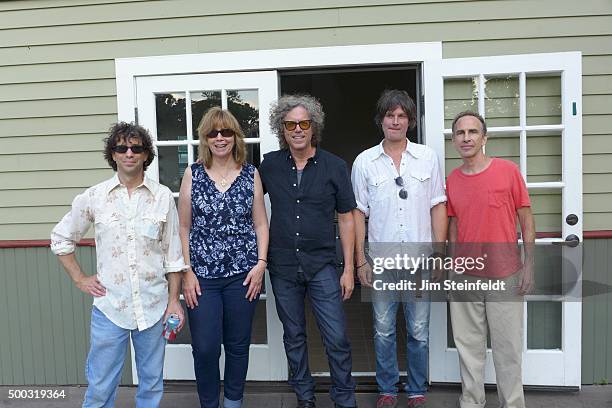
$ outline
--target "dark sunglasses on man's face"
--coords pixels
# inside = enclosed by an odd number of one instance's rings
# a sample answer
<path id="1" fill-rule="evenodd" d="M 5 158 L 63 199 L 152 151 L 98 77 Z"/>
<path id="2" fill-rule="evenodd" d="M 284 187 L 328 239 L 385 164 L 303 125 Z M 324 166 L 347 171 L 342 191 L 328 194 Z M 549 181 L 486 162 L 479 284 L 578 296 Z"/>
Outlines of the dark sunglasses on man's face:
<path id="1" fill-rule="evenodd" d="M 404 186 L 404 181 L 402 177 L 400 176 L 394 179 L 397 186 L 402 187 L 399 192 L 399 197 L 402 199 L 407 199 L 408 193 L 407 195 L 407 191 L 403 188 Z"/>
<path id="2" fill-rule="evenodd" d="M 220 132 L 222 137 L 227 138 L 233 137 L 236 133 L 231 129 L 225 128 L 223 129 L 218 129 L 220 130 L 215 129 L 211 130 L 207 135 L 208 138 L 216 138 Z"/>
<path id="3" fill-rule="evenodd" d="M 310 129 L 311 125 L 311 120 L 303 120 L 299 121 L 284 121 L 283 123 L 286 130 L 291 131 L 295 130 L 298 125 L 302 130 L 306 130 Z"/>
<path id="4" fill-rule="evenodd" d="M 138 154 L 143 153 L 145 149 L 143 145 L 134 145 L 130 146 L 124 145 L 117 145 L 111 149 L 116 153 L 120 153 L 122 154 L 127 152 L 128 148 L 133 152 L 131 153 Z"/>

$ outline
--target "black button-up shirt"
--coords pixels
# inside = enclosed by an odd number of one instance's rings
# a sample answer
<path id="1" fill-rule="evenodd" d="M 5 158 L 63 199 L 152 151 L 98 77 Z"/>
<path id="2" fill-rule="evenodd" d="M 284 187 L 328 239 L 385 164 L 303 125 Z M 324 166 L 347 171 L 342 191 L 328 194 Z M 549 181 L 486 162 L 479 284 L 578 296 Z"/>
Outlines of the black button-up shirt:
<path id="1" fill-rule="evenodd" d="M 335 212 L 346 213 L 357 207 L 346 162 L 338 157 L 318 147 L 314 156 L 307 161 L 299 184 L 297 177 L 297 168 L 289 150 L 285 149 L 268 153 L 259 167 L 259 171 L 265 190 L 269 195 L 271 203 L 271 214 L 268 262 L 270 273 L 291 280 L 296 280 L 298 267 L 300 265 L 307 281 L 327 264 L 336 264 Z"/>

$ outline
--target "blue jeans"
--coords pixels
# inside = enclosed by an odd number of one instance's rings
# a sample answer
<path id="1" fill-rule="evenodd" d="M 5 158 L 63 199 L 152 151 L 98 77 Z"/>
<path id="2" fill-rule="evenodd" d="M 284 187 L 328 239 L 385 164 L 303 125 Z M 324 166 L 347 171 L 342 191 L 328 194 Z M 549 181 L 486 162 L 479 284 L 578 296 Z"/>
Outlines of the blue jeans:
<path id="1" fill-rule="evenodd" d="M 283 339 L 290 370 L 289 383 L 293 388 L 299 400 L 309 400 L 314 398 L 314 381 L 309 370 L 304 298 L 307 294 L 323 340 L 329 364 L 332 383 L 330 394 L 333 401 L 342 406 L 352 407 L 356 405 L 355 396 L 355 383 L 351 374 L 352 364 L 350 344 L 346 334 L 346 325 L 338 273 L 332 265 L 326 265 L 309 281 L 305 280 L 303 274 L 298 272 L 297 281 L 290 281 L 271 274 L 271 278 L 278 315 L 283 325 L 284 332 Z"/>
<path id="2" fill-rule="evenodd" d="M 246 273 L 224 278 L 205 279 L 198 277 L 202 295 L 198 297 L 198 307 L 188 310 L 188 314 L 192 340 L 192 345 L 197 388 L 201 407 L 206 408 L 219 408 L 220 379 L 219 360 L 221 353 L 221 346 L 223 342 L 225 354 L 224 389 L 224 408 L 237 408 L 241 406 L 248 367 L 252 325 L 257 299 L 251 302 L 245 298 L 248 287 L 241 285 L 246 277 Z"/>
<path id="3" fill-rule="evenodd" d="M 143 331 L 124 329 L 114 324 L 98 309 L 94 306 L 92 310 L 91 323 L 90 349 L 86 364 L 86 375 L 88 386 L 85 396 L 83 407 L 113 407 L 127 350 L 130 334 L 133 342 L 139 384 L 135 399 L 137 408 L 158 407 L 163 396 L 163 365 L 166 340 L 162 337 L 162 318 L 153 326 Z"/>
<path id="4" fill-rule="evenodd" d="M 403 291 L 401 295 L 401 300 L 394 299 L 390 296 L 374 292 L 372 302 L 373 306 L 374 340 L 376 359 L 376 378 L 380 394 L 391 395 L 397 395 L 397 389 L 396 385 L 399 381 L 399 374 L 397 354 L 396 331 L 397 312 L 400 303 L 402 304 L 405 318 L 407 333 L 407 381 L 404 389 L 408 395 L 423 395 L 427 392 L 428 372 L 429 329 L 430 305 L 428 292 L 423 292 L 421 298 L 416 299 L 414 291 Z M 427 278 L 424 273 L 423 278 Z"/>

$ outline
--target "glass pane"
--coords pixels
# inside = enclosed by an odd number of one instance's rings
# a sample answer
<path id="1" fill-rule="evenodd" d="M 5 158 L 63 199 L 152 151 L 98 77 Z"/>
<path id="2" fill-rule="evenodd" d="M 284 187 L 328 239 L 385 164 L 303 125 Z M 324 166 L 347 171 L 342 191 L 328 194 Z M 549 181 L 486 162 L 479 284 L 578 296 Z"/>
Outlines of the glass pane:
<path id="1" fill-rule="evenodd" d="M 266 300 L 259 300 L 256 306 L 251 337 L 251 344 L 267 344 L 267 332 L 266 309 Z M 175 340 L 170 344 L 191 344 L 191 335 L 188 317 L 183 328 L 178 334 Z M 187 308 L 184 300 L 180 300 L 186 315 L 187 317 Z"/>
<path id="2" fill-rule="evenodd" d="M 559 74 L 555 75 L 541 76 L 528 74 L 526 80 L 527 102 L 526 110 L 527 116 L 527 125 L 536 125 L 561 124 L 562 120 L 561 113 L 562 109 L 561 96 L 561 77 Z"/>
<path id="3" fill-rule="evenodd" d="M 222 106 L 221 99 L 221 90 L 208 90 L 206 91 L 197 91 L 191 92 L 192 125 L 193 139 L 197 141 L 198 137 L 197 129 L 204 114 L 211 108 L 216 106 L 221 107 Z"/>
<path id="4" fill-rule="evenodd" d="M 167 186 L 172 191 L 177 193 L 180 189 L 180 185 L 185 169 L 188 166 L 187 153 L 188 146 L 158 146 L 159 174 L 159 179 L 160 183 Z"/>
<path id="5" fill-rule="evenodd" d="M 541 232 L 556 232 L 560 233 L 562 229 L 562 198 L 560 189 L 538 189 L 529 191 L 531 203 L 531 207 L 535 218 L 536 231 Z"/>
<path id="6" fill-rule="evenodd" d="M 520 125 L 519 112 L 519 83 L 518 76 L 507 76 L 503 77 L 485 77 L 485 116 L 488 127 L 509 126 L 516 126 Z"/>
<path id="7" fill-rule="evenodd" d="M 445 128 L 451 128 L 452 122 L 455 116 L 459 113 L 467 110 L 478 111 L 478 83 L 477 78 L 448 78 L 444 80 L 444 108 Z"/>
<path id="8" fill-rule="evenodd" d="M 561 181 L 562 179 L 561 173 L 562 169 L 562 141 L 560 132 L 552 132 L 548 133 L 527 134 L 527 181 L 532 182 Z"/>
<path id="9" fill-rule="evenodd" d="M 227 90 L 228 104 L 228 109 L 237 119 L 243 132 L 247 138 L 255 138 L 259 137 L 259 119 L 258 96 L 258 92 L 256 88 L 251 90 Z"/>
<path id="10" fill-rule="evenodd" d="M 561 349 L 562 341 L 562 305 L 560 302 L 546 301 L 539 301 L 535 302 L 528 302 L 527 309 L 527 349 Z"/>
<path id="11" fill-rule="evenodd" d="M 186 118 L 185 97 L 185 93 L 173 93 L 169 94 L 155 94 L 157 130 L 157 140 L 182 140 L 186 139 Z"/>
<path id="12" fill-rule="evenodd" d="M 246 145 L 247 155 L 247 162 L 252 163 L 255 167 L 259 167 L 260 163 L 260 147 L 259 143 L 254 143 L 256 144 L 248 144 Z"/>
<path id="13" fill-rule="evenodd" d="M 251 344 L 267 344 L 267 321 L 266 300 L 259 300 L 257 303 L 254 317 L 251 335 Z"/>
<path id="14" fill-rule="evenodd" d="M 485 150 L 487 155 L 493 157 L 497 157 L 512 161 L 518 165 L 520 165 L 520 137 L 519 133 L 501 133 L 489 132 Z"/>
<path id="15" fill-rule="evenodd" d="M 539 242 L 535 247 L 535 265 L 534 269 L 535 277 L 535 287 L 531 294 L 536 295 L 564 295 L 569 294 L 563 290 L 566 290 L 567 286 L 573 284 L 576 280 L 575 276 L 569 277 L 571 269 L 565 262 L 564 251 L 563 246 L 550 243 Z M 563 277 L 565 272 L 568 278 Z"/>

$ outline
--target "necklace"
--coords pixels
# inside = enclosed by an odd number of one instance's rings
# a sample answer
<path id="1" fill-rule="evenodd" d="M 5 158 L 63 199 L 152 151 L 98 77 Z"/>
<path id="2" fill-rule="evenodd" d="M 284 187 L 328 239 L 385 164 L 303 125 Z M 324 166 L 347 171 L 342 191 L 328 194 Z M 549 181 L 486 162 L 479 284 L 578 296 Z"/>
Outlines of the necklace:
<path id="1" fill-rule="evenodd" d="M 232 169 L 231 170 L 231 166 L 225 173 L 226 174 L 217 173 L 221 178 L 221 179 L 218 183 L 221 188 L 224 189 L 229 185 L 227 184 L 229 184 L 227 179 Z"/>

